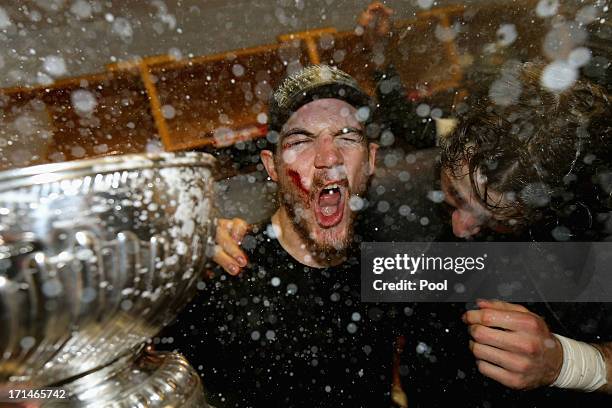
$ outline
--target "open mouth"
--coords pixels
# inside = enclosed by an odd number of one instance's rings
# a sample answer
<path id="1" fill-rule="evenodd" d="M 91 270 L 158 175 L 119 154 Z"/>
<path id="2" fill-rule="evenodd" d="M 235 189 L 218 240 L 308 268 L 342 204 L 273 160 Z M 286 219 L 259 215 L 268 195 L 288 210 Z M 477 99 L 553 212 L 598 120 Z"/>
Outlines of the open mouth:
<path id="1" fill-rule="evenodd" d="M 346 186 L 337 182 L 328 184 L 321 189 L 316 200 L 315 211 L 316 218 L 319 225 L 324 228 L 329 228 L 334 226 L 341 222 L 343 217 L 345 204 L 346 190 Z"/>

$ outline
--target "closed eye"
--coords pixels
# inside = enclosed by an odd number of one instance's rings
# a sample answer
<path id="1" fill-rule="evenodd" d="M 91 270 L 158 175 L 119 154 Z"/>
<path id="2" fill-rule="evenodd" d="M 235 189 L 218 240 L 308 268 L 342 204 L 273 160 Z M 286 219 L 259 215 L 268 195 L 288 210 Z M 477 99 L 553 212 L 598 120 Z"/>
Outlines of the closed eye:
<path id="1" fill-rule="evenodd" d="M 295 147 L 308 142 L 312 140 L 314 136 L 312 133 L 302 128 L 296 127 L 297 128 L 292 128 L 286 131 L 281 134 L 282 147 L 285 148 Z"/>
<path id="2" fill-rule="evenodd" d="M 361 129 L 353 128 L 349 127 L 345 127 L 339 132 L 335 135 L 339 140 L 347 142 L 356 143 L 361 143 L 363 140 L 363 133 Z"/>
<path id="3" fill-rule="evenodd" d="M 356 135 L 352 134 L 354 135 L 345 135 L 339 138 L 341 140 L 351 142 L 360 143 L 362 140 L 362 136 L 360 135 Z"/>
<path id="4" fill-rule="evenodd" d="M 288 137 L 286 137 L 283 141 L 283 148 L 289 148 L 294 147 L 308 143 L 312 141 L 312 138 L 304 135 L 292 135 Z"/>
<path id="5" fill-rule="evenodd" d="M 454 187 L 450 187 L 449 190 L 449 197 L 453 203 L 450 205 L 454 205 L 457 209 L 461 206 L 466 203 L 465 201 L 459 193 Z"/>

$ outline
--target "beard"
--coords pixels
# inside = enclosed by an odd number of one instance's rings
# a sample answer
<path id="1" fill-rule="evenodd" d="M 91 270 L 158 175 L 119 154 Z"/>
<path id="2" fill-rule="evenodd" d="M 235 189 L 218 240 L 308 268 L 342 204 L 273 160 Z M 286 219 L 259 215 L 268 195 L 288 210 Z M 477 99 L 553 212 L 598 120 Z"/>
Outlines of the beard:
<path id="1" fill-rule="evenodd" d="M 319 226 L 313 213 L 312 204 L 317 198 L 321 188 L 325 185 L 326 177 L 326 171 L 314 175 L 310 190 L 307 194 L 297 189 L 286 179 L 279 183 L 279 200 L 289 217 L 295 230 L 305 243 L 309 252 L 320 259 L 331 258 L 337 255 L 344 254 L 353 241 L 354 233 L 354 224 L 356 213 L 348 208 L 344 211 L 344 215 L 340 225 L 329 228 L 324 228 Z M 367 188 L 367 179 L 354 189 L 348 184 L 345 178 L 346 196 L 345 201 L 342 205 L 346 206 L 351 196 L 363 196 Z"/>

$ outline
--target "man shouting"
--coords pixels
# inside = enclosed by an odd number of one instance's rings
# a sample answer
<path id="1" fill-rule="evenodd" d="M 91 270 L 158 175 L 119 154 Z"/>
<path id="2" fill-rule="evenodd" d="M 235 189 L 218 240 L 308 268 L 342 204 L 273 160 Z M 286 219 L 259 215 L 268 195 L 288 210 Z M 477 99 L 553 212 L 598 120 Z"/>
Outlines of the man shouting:
<path id="1" fill-rule="evenodd" d="M 261 151 L 261 159 L 271 179 L 277 183 L 279 208 L 269 221 L 241 240 L 252 266 L 236 277 L 223 274 L 217 279 L 211 280 L 201 299 L 193 303 L 192 309 L 179 318 L 179 329 L 185 338 L 174 341 L 195 367 L 199 366 L 212 403 L 224 406 L 387 406 L 391 404 L 390 396 L 394 330 L 391 313 L 374 304 L 360 303 L 360 274 L 358 261 L 355 257 L 353 229 L 357 210 L 364 205 L 362 198 L 374 169 L 377 145 L 369 142 L 371 101 L 351 77 L 337 69 L 325 66 L 311 66 L 285 80 L 274 94 L 270 106 L 270 131 L 267 137 L 268 146 Z M 240 235 L 244 225 L 237 223 L 228 230 Z M 239 264 L 244 267 L 239 255 L 225 254 Z"/>

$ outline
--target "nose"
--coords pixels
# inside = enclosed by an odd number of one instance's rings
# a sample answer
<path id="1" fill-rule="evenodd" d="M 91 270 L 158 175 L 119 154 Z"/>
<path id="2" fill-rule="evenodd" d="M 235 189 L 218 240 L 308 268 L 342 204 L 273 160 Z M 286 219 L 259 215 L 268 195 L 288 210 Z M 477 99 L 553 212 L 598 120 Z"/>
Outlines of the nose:
<path id="1" fill-rule="evenodd" d="M 317 138 L 315 162 L 315 168 L 331 168 L 335 166 L 343 164 L 343 159 L 340 151 L 334 142 L 334 138 L 330 135 L 324 135 Z"/>
<path id="2" fill-rule="evenodd" d="M 467 238 L 475 235 L 480 232 L 481 223 L 479 219 L 469 212 L 464 210 L 456 209 L 452 214 L 452 221 L 453 233 L 456 237 L 461 238 Z"/>

